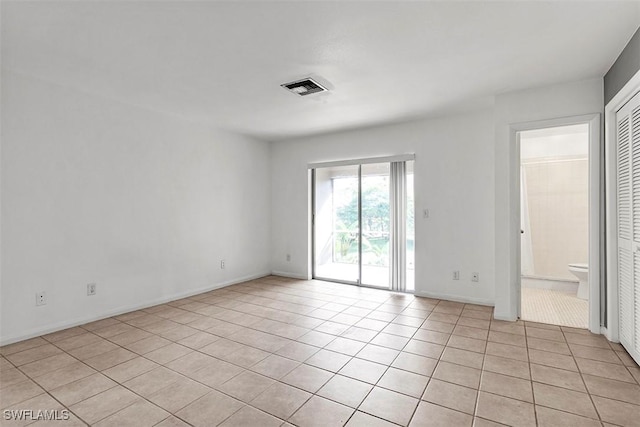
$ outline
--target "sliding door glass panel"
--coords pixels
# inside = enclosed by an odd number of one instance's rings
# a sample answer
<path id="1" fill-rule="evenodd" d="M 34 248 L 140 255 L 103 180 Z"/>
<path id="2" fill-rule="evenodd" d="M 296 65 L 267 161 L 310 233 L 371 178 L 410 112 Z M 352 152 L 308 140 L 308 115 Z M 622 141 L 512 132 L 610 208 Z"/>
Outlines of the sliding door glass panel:
<path id="1" fill-rule="evenodd" d="M 407 212 L 406 223 L 406 238 L 407 242 L 406 251 L 406 291 L 411 292 L 415 291 L 415 219 L 414 184 L 414 161 L 408 161 L 406 164 Z"/>
<path id="2" fill-rule="evenodd" d="M 346 282 L 359 283 L 359 217 L 358 213 L 359 199 L 359 165 L 325 168 L 317 168 L 315 174 L 315 248 L 315 277 Z"/>
<path id="3" fill-rule="evenodd" d="M 390 253 L 389 249 L 390 229 L 390 163 L 381 163 L 379 164 L 362 164 L 362 181 L 362 284 L 371 286 L 388 288 L 390 279 Z"/>

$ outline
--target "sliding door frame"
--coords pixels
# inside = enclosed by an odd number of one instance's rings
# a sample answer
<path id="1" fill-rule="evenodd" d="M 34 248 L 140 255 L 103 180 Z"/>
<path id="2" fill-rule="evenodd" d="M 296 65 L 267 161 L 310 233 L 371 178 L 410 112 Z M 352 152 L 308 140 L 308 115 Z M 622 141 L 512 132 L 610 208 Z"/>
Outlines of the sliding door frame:
<path id="1" fill-rule="evenodd" d="M 405 155 L 359 159 L 317 163 L 312 163 L 308 164 L 308 168 L 311 172 L 311 249 L 310 253 L 311 259 L 312 279 L 376 289 L 380 289 L 391 290 L 391 274 L 388 287 L 383 287 L 365 284 L 362 283 L 362 236 L 363 232 L 362 221 L 362 165 L 366 164 L 385 163 L 389 163 L 402 161 L 406 162 L 415 160 L 415 154 L 407 154 Z M 322 168 L 331 167 L 334 166 L 358 166 L 358 278 L 356 282 L 351 281 L 319 277 L 316 274 L 316 199 L 316 170 Z M 391 264 L 389 267 L 391 272 Z"/>

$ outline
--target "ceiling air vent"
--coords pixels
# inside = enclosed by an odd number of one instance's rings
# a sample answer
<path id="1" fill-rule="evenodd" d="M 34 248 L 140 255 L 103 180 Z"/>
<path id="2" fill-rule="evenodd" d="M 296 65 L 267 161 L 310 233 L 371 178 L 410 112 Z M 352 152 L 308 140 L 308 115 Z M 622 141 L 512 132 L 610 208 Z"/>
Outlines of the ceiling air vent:
<path id="1" fill-rule="evenodd" d="M 289 83 L 283 84 L 281 86 L 286 89 L 301 96 L 304 96 L 316 93 L 327 91 L 327 89 L 322 86 L 318 83 L 309 78 Z"/>

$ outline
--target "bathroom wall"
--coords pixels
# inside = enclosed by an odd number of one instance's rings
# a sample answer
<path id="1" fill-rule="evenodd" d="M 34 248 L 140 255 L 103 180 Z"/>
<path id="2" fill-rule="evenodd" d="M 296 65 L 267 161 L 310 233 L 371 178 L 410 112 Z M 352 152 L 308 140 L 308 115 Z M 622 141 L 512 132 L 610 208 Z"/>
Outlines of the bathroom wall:
<path id="1" fill-rule="evenodd" d="M 527 209 L 523 214 L 523 243 L 531 246 L 523 251 L 523 266 L 528 265 L 528 269 L 523 269 L 524 275 L 557 280 L 577 280 L 568 270 L 568 263 L 588 263 L 588 127 L 584 125 L 559 128 L 555 131 L 551 130 L 524 132 L 521 137 L 523 206 Z"/>

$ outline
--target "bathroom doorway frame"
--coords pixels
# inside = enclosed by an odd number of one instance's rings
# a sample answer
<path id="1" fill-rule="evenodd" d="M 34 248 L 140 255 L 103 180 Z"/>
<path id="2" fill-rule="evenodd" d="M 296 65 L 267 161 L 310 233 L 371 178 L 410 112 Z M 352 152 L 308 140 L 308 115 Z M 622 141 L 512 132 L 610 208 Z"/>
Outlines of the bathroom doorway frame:
<path id="1" fill-rule="evenodd" d="M 589 296 L 588 323 L 590 332 L 598 334 L 602 332 L 601 325 L 601 284 L 603 283 L 601 275 L 601 266 L 604 266 L 604 251 L 601 244 L 604 240 L 600 233 L 604 228 L 601 222 L 604 218 L 603 177 L 601 161 L 603 157 L 601 143 L 601 114 L 595 113 L 585 115 L 565 117 L 553 119 L 512 124 L 510 126 L 510 142 L 515 147 L 515 151 L 510 176 L 511 182 L 520 182 L 521 167 L 520 148 L 520 133 L 526 131 L 565 126 L 584 124 L 589 124 L 589 164 L 588 168 L 589 174 L 589 270 L 588 274 Z M 511 201 L 511 220 L 512 228 L 511 232 L 515 239 L 516 256 L 514 269 L 516 277 L 512 284 L 512 290 L 517 298 L 511 303 L 517 305 L 510 308 L 517 313 L 518 320 L 521 316 L 521 231 L 521 196 L 520 185 L 511 187 L 516 191 Z"/>

